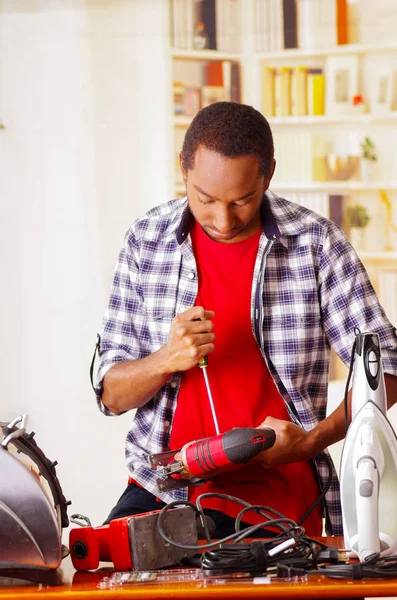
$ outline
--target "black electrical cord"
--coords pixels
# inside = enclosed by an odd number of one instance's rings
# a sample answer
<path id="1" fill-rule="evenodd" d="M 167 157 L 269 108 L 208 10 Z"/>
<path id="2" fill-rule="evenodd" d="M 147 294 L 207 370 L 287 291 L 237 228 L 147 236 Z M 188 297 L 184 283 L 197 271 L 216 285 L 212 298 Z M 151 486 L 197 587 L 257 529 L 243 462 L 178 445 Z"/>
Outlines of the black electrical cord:
<path id="1" fill-rule="evenodd" d="M 242 531 L 238 530 L 233 534 L 221 539 L 211 542 L 210 540 L 207 544 L 193 545 L 184 544 L 174 541 L 165 530 L 164 525 L 165 516 L 168 511 L 177 506 L 191 506 L 202 518 L 204 527 L 206 527 L 205 520 L 205 515 L 202 508 L 188 501 L 178 500 L 168 504 L 162 508 L 158 516 L 157 523 L 157 528 L 162 538 L 168 543 L 179 548 L 189 550 L 201 550 L 220 546 L 228 542 L 232 542 L 236 540 L 240 541 L 245 538 L 250 538 L 253 532 L 265 527 L 271 526 L 280 529 L 280 534 L 271 540 L 280 542 L 281 534 L 290 538 L 295 531 L 301 536 L 305 530 L 300 527 L 293 521 L 280 514 L 282 518 L 276 519 L 269 519 L 259 524 L 248 527 Z M 229 495 L 221 494 L 204 494 L 200 497 L 209 496 L 225 498 L 247 506 L 258 512 L 262 511 L 269 511 L 273 510 L 265 506 L 253 507 L 244 501 Z"/>
<path id="2" fill-rule="evenodd" d="M 160 512 L 157 523 L 158 530 L 160 534 L 166 542 L 179 548 L 190 550 L 210 548 L 214 548 L 227 542 L 238 542 L 245 538 L 249 538 L 253 533 L 260 529 L 271 527 L 279 531 L 274 539 L 279 539 L 279 536 L 283 534 L 303 533 L 305 531 L 300 526 L 314 509 L 324 498 L 332 482 L 332 464 L 331 460 L 326 453 L 322 453 L 329 469 L 329 473 L 327 481 L 319 496 L 297 523 L 288 519 L 281 513 L 275 509 L 265 506 L 254 506 L 243 500 L 226 494 L 211 493 L 201 494 L 196 501 L 196 505 L 190 502 L 180 500 L 169 503 Z M 164 530 L 164 518 L 167 511 L 173 507 L 182 505 L 190 506 L 197 512 L 203 527 L 207 543 L 199 546 L 180 544 L 172 540 Z M 217 541 L 212 542 L 210 536 L 203 509 L 201 505 L 201 500 L 209 497 L 216 497 L 233 501 L 244 506 L 241 512 L 237 515 L 236 522 L 236 533 Z M 265 521 L 259 524 L 248 527 L 241 531 L 240 528 L 242 517 L 247 511 L 254 511 L 265 518 Z M 279 517 L 274 520 L 274 516 Z"/>
<path id="3" fill-rule="evenodd" d="M 397 578 L 397 555 L 391 555 L 387 557 L 380 558 L 378 554 L 374 554 L 370 559 L 364 562 L 359 562 L 348 564 L 320 567 L 317 572 L 328 576 L 334 578 L 344 579 L 347 578 L 355 580 L 359 580 L 365 578 L 375 578 L 390 579 Z"/>
<path id="4" fill-rule="evenodd" d="M 353 367 L 354 363 L 356 346 L 356 338 L 353 343 L 350 359 L 349 369 L 345 387 L 344 398 L 344 410 L 345 426 L 346 434 L 349 427 L 348 402 L 348 393 L 351 379 L 353 371 Z M 357 328 L 355 331 L 356 337 L 360 332 Z"/>

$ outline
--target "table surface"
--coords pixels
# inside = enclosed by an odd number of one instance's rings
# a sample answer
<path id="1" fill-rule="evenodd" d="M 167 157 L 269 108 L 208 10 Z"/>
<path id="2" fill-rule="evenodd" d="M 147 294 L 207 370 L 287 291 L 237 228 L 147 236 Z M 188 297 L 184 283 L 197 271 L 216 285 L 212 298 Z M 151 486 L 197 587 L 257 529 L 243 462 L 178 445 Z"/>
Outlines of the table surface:
<path id="1" fill-rule="evenodd" d="M 256 584 L 251 580 L 238 579 L 230 580 L 218 577 L 213 581 L 205 579 L 193 581 L 166 583 L 132 584 L 102 589 L 97 585 L 105 577 L 109 577 L 113 572 L 108 565 L 93 572 L 76 572 L 69 557 L 63 560 L 59 573 L 62 583 L 58 586 L 46 586 L 34 584 L 22 585 L 8 585 L 6 578 L 0 585 L 0 600 L 15 600 L 21 598 L 45 597 L 45 600 L 59 599 L 64 597 L 73 600 L 84 598 L 132 598 L 155 599 L 171 598 L 184 599 L 201 597 L 219 599 L 263 598 L 264 594 L 268 598 L 298 598 L 316 599 L 346 598 L 397 597 L 397 579 L 391 580 L 372 579 L 357 581 L 333 579 L 322 575 L 312 575 L 304 581 L 274 581 L 270 583 Z M 342 540 L 338 538 L 323 539 L 326 544 L 341 546 Z"/>

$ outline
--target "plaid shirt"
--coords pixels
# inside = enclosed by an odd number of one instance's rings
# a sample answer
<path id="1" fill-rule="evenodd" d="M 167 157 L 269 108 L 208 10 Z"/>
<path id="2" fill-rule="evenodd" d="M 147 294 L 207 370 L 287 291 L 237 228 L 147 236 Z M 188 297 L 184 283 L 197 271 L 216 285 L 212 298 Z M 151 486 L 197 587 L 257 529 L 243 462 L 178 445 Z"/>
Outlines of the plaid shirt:
<path id="1" fill-rule="evenodd" d="M 345 236 L 335 224 L 300 206 L 279 197 L 268 191 L 265 195 L 262 209 L 264 227 L 255 264 L 251 303 L 252 328 L 263 357 L 292 419 L 306 430 L 313 429 L 326 415 L 330 345 L 348 365 L 356 330 L 377 332 L 380 337 L 385 372 L 397 375 L 397 332 L 384 314 L 363 266 Z M 102 382 L 107 370 L 119 361 L 140 359 L 157 350 L 166 343 L 173 317 L 195 304 L 198 288 L 197 269 L 189 234 L 189 209 L 186 198 L 172 201 L 153 209 L 135 222 L 126 235 L 116 268 L 109 306 L 105 315 L 99 350 L 100 360 L 96 393 L 100 409 L 107 415 L 113 414 L 101 403 Z M 148 455 L 169 449 L 170 432 L 180 384 L 180 373 L 175 373 L 149 402 L 137 410 L 126 440 L 126 461 L 133 478 L 148 490 L 166 502 L 188 498 L 186 489 L 160 493 L 156 485 L 156 476 L 147 463 Z M 342 535 L 342 525 L 337 474 L 333 469 L 331 486 L 326 496 L 327 533 Z M 320 483 L 324 486 L 330 473 L 321 453 L 315 460 Z"/>

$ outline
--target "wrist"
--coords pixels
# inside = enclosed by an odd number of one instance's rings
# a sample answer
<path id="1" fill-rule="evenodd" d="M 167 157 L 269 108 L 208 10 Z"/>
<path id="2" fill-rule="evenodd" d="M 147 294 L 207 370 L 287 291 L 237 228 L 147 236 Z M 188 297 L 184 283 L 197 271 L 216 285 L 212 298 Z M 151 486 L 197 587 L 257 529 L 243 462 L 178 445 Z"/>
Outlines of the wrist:
<path id="1" fill-rule="evenodd" d="M 166 344 L 157 351 L 152 354 L 152 359 L 154 362 L 154 370 L 158 375 L 166 380 L 174 374 L 175 370 L 170 359 L 169 353 Z"/>
<path id="2" fill-rule="evenodd" d="M 305 439 L 305 451 L 308 457 L 309 458 L 313 458 L 316 456 L 324 449 L 323 438 L 320 426 L 322 424 L 319 424 L 309 431 L 307 433 Z"/>

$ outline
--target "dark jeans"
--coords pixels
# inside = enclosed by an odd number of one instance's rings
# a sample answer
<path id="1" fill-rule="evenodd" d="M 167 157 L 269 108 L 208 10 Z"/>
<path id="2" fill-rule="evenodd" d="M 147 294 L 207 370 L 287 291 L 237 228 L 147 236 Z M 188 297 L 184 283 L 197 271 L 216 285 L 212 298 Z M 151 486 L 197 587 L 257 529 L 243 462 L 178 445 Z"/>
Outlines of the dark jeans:
<path id="1" fill-rule="evenodd" d="M 119 499 L 116 505 L 111 511 L 105 522 L 108 523 L 114 519 L 161 509 L 165 506 L 164 502 L 158 501 L 154 495 L 133 483 L 130 483 L 125 490 Z M 227 515 L 215 509 L 204 509 L 204 513 L 213 519 L 216 527 L 215 532 L 212 537 L 214 539 L 221 539 L 235 532 L 235 520 Z M 275 537 L 273 532 L 262 529 L 254 533 L 249 537 Z M 242 521 L 241 526 L 242 530 L 250 525 Z"/>

